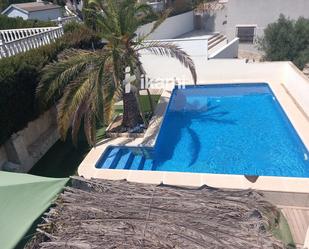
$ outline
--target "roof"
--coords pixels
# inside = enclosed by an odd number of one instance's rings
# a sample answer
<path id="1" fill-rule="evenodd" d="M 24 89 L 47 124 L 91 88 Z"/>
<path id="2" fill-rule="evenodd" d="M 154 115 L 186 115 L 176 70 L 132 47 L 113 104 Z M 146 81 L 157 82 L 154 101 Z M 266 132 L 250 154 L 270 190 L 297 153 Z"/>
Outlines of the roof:
<path id="1" fill-rule="evenodd" d="M 196 189 L 162 185 L 158 186 L 120 181 L 113 181 L 98 179 L 87 180 L 79 177 L 74 177 L 71 187 L 66 187 L 64 192 L 58 199 L 53 207 L 44 217 L 45 222 L 39 226 L 39 232 L 26 248 L 58 249 L 63 248 L 125 248 L 136 249 L 145 248 L 149 249 L 186 248 L 194 249 L 211 248 L 235 248 L 239 249 L 258 248 L 274 248 L 278 249 L 285 248 L 282 243 L 274 238 L 268 228 L 273 227 L 272 221 L 280 219 L 279 212 L 273 205 L 264 200 L 260 194 L 252 190 L 224 190 L 211 188 L 206 186 Z"/>
<path id="2" fill-rule="evenodd" d="M 11 8 L 15 8 L 23 12 L 30 13 L 28 12 L 45 11 L 43 10 L 57 9 L 61 8 L 60 6 L 52 3 L 46 2 L 26 2 L 28 3 L 24 3 L 12 4 L 3 11 L 2 14 L 4 14 L 8 12 Z"/>
<path id="3" fill-rule="evenodd" d="M 26 174 L 12 173 L 0 171 L 0 233 L 1 249 L 13 249 L 25 235 L 36 219 L 40 217 L 45 210 L 50 206 L 57 194 L 61 191 L 68 180 L 67 178 L 61 179 L 57 179 L 41 177 Z"/>

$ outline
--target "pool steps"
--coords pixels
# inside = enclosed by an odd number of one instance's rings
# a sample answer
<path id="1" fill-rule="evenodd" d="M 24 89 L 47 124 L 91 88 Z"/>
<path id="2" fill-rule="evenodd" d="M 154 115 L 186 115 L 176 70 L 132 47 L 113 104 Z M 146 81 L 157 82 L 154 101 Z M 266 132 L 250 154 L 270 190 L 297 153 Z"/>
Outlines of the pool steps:
<path id="1" fill-rule="evenodd" d="M 96 166 L 96 168 L 115 169 L 120 169 L 141 170 L 152 170 L 153 168 L 153 160 L 148 158 L 147 158 L 140 153 L 135 153 L 129 148 L 111 147 L 106 150 L 106 151 L 102 157 L 101 157 Z"/>

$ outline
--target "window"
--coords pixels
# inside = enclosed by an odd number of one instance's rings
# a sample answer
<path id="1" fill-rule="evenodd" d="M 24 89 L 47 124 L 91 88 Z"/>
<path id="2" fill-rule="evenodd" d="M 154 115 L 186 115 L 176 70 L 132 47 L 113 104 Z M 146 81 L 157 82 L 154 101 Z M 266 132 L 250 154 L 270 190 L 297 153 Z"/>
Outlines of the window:
<path id="1" fill-rule="evenodd" d="M 255 32 L 256 26 L 237 26 L 237 37 L 239 38 L 239 42 L 244 43 L 253 43 L 254 41 Z"/>

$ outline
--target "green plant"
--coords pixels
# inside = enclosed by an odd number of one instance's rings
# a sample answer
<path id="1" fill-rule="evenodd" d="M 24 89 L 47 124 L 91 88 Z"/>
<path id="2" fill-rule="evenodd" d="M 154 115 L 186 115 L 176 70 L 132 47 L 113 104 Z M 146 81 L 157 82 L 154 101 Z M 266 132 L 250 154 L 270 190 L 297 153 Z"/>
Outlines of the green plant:
<path id="1" fill-rule="evenodd" d="M 0 12 L 1 12 L 11 4 L 18 3 L 30 2 L 27 0 L 0 0 Z"/>
<path id="2" fill-rule="evenodd" d="M 188 0 L 177 0 L 173 1 L 169 7 L 170 7 L 172 11 L 171 12 L 171 16 L 172 16 L 184 13 L 192 10 L 193 8 L 193 6 L 192 1 Z"/>
<path id="3" fill-rule="evenodd" d="M 36 2 L 33 0 L 0 0 L 0 12 L 2 11 L 10 5 L 13 4 L 23 3 L 30 2 Z M 64 6 L 66 2 L 64 1 L 66 0 L 50 0 L 47 2 L 53 2 L 51 3 L 57 4 L 61 6 Z"/>
<path id="4" fill-rule="evenodd" d="M 289 60 L 293 62 L 301 69 L 309 62 L 309 19 L 302 18 L 302 17 L 295 21 L 286 18 L 281 14 L 277 22 L 268 25 L 264 32 L 264 36 L 260 38 L 258 42 L 260 50 L 264 51 L 266 60 L 275 61 Z"/>
<path id="5" fill-rule="evenodd" d="M 66 24 L 64 27 L 64 31 L 65 33 L 69 33 L 69 35 L 65 35 L 62 39 L 68 46 L 73 48 L 88 49 L 94 49 L 94 48 L 102 46 L 102 43 L 99 35 L 94 31 L 83 24 L 74 22 L 73 22 Z"/>
<path id="6" fill-rule="evenodd" d="M 5 16 L 0 14 L 0 30 L 3 29 L 16 29 L 25 28 L 42 27 L 55 26 L 55 24 L 49 21 L 28 20 L 24 20 L 20 17 L 13 18 Z"/>
<path id="7" fill-rule="evenodd" d="M 138 4 L 136 0 L 107 0 L 102 2 L 98 1 L 88 2 L 93 5 L 91 10 L 96 16 L 97 26 L 102 38 L 108 43 L 101 49 L 95 51 L 71 50 L 66 51 L 59 62 L 50 64 L 44 68 L 42 78 L 37 90 L 38 97 L 43 104 L 47 104 L 55 98 L 60 98 L 58 106 L 58 129 L 61 136 L 64 140 L 71 127 L 73 141 L 77 143 L 77 135 L 82 123 L 89 145 L 95 145 L 96 141 L 95 133 L 98 123 L 102 124 L 110 122 L 112 101 L 118 98 L 123 98 L 124 108 L 122 125 L 130 129 L 142 123 L 142 115 L 138 101 L 136 88 L 132 85 L 129 91 L 125 91 L 123 84 L 125 77 L 125 71 L 126 67 L 131 67 L 131 74 L 137 77 L 144 72 L 140 59 L 140 50 L 146 50 L 157 55 L 169 56 L 177 59 L 191 71 L 192 77 L 196 82 L 196 74 L 194 64 L 190 57 L 176 45 L 154 41 L 145 43 L 145 38 L 157 28 L 165 19 L 169 13 L 165 13 L 154 25 L 150 33 L 144 36 L 137 36 L 135 32 L 152 11 L 150 5 Z"/>
<path id="8" fill-rule="evenodd" d="M 57 60 L 58 54 L 66 48 L 73 47 L 78 48 L 80 45 L 92 47 L 89 41 L 97 41 L 95 37 L 90 37 L 80 36 L 78 31 L 71 32 L 67 32 L 63 37 L 63 38 L 52 44 L 35 49 L 29 51 L 9 58 L 4 58 L 0 60 L 0 115 L 1 119 L 0 126 L 0 144 L 4 143 L 13 133 L 25 127 L 28 122 L 38 117 L 39 114 L 46 109 L 39 110 L 37 102 L 35 98 L 35 90 L 40 79 L 40 74 L 43 67 L 50 62 Z M 44 108 L 49 108 L 52 102 Z M 73 41 L 71 37 L 75 37 Z M 81 41 L 76 37 L 80 37 Z"/>

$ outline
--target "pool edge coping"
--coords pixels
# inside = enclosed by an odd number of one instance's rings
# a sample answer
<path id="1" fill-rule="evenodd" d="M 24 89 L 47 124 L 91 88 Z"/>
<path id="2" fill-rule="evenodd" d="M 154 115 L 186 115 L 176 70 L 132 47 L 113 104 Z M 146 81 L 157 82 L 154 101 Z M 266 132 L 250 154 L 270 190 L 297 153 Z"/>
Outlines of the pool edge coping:
<path id="1" fill-rule="evenodd" d="M 253 183 L 246 179 L 244 175 L 233 175 L 219 174 L 199 173 L 179 172 L 128 170 L 106 169 L 99 169 L 95 168 L 95 164 L 99 159 L 102 153 L 111 145 L 118 146 L 124 145 L 129 146 L 142 146 L 153 147 L 158 136 L 167 108 L 172 93 L 172 89 L 167 89 L 163 91 L 158 103 L 159 108 L 157 108 L 148 128 L 143 138 L 129 139 L 119 138 L 113 139 L 98 146 L 102 147 L 98 151 L 96 148 L 91 150 L 97 150 L 94 156 L 97 160 L 84 160 L 80 165 L 78 169 L 78 174 L 87 178 L 100 178 L 110 180 L 126 180 L 136 182 L 154 184 L 161 184 L 198 187 L 205 185 L 212 187 L 223 188 L 243 189 L 252 188 L 257 190 L 302 193 L 309 193 L 309 178 L 261 176 Z M 297 109 L 302 115 L 305 120 L 307 118 L 292 97 L 286 90 L 284 84 L 279 82 L 275 83 L 268 81 L 268 85 L 278 99 L 281 106 L 303 143 L 309 150 L 308 141 L 299 127 L 299 120 L 294 120 L 296 116 L 291 114 L 287 107 L 292 103 Z M 288 97 L 290 103 L 285 103 L 281 102 Z M 283 91 L 286 96 L 282 95 L 282 89 Z M 247 81 L 238 83 L 249 83 Z M 225 81 L 220 84 L 227 84 Z M 229 84 L 235 84 L 234 81 Z"/>

